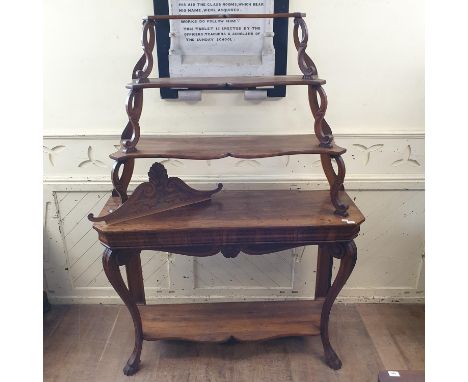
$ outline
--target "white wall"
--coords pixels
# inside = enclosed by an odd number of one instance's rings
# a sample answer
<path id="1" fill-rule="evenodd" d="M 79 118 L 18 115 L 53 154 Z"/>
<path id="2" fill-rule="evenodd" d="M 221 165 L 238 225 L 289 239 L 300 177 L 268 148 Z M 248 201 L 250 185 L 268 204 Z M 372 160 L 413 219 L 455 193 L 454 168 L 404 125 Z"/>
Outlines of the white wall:
<path id="1" fill-rule="evenodd" d="M 348 168 L 346 186 L 367 218 L 357 242 L 359 251 L 357 267 L 341 297 L 348 300 L 419 301 L 423 295 L 424 233 L 424 6 L 423 0 L 322 0 L 308 1 L 290 0 L 290 9 L 306 12 L 310 35 L 309 54 L 313 57 L 321 76 L 327 80 L 326 90 L 329 98 L 327 117 L 339 145 L 349 149 L 344 158 Z M 110 187 L 110 154 L 119 141 L 118 137 L 126 123 L 124 84 L 129 81 L 132 68 L 142 52 L 140 47 L 141 17 L 152 13 L 152 0 L 45 0 L 45 119 L 44 123 L 45 237 L 44 263 L 47 287 L 52 300 L 90 302 L 117 301 L 102 273 L 99 259 L 101 248 L 86 216 L 89 211 L 98 209 Z M 144 271 L 150 298 L 193 300 L 214 296 L 219 299 L 268 298 L 300 298 L 313 296 L 315 248 L 291 250 L 289 254 L 231 260 L 218 257 L 200 260 L 164 254 L 146 257 Z M 312 132 L 313 127 L 305 87 L 289 87 L 286 99 L 258 102 L 244 101 L 242 92 L 206 93 L 198 104 L 159 100 L 159 91 L 147 90 L 141 124 L 143 133 L 243 134 Z M 225 159 L 218 161 L 166 161 L 169 172 L 201 187 L 221 181 L 229 188 L 324 188 L 324 178 L 314 156 L 295 156 L 248 161 Z M 135 183 L 144 179 L 150 161 L 140 161 L 135 172 Z M 291 40 L 288 62 L 290 75 L 299 73 Z"/>

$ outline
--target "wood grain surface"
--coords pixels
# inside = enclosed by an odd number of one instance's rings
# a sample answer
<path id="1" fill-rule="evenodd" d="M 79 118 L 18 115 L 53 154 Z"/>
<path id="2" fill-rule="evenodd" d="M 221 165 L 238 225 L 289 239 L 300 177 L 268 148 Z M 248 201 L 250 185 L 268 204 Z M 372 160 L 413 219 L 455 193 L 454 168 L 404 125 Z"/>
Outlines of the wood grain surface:
<path id="1" fill-rule="evenodd" d="M 319 154 L 342 155 L 347 150 L 335 145 L 331 148 L 319 147 L 319 141 L 315 135 L 262 135 L 240 136 L 199 136 L 195 135 L 173 136 L 141 137 L 136 151 L 127 153 L 118 151 L 110 155 L 110 159 L 121 160 L 132 158 L 167 158 L 209 160 L 230 157 L 245 159 L 264 158 L 277 156 L 303 154 Z"/>
<path id="2" fill-rule="evenodd" d="M 320 334 L 320 316 L 323 300 L 314 301 L 260 302 L 227 303 L 195 304 L 149 305 L 139 307 L 143 325 L 143 335 L 146 340 L 169 339 L 174 339 L 207 342 L 225 342 L 231 339 L 242 341 L 250 341 L 272 339 L 282 337 L 316 335 Z"/>
<path id="3" fill-rule="evenodd" d="M 253 76 L 223 77 L 205 77 L 163 78 L 155 78 L 135 79 L 130 83 L 126 85 L 126 88 L 135 90 L 139 89 L 156 88 L 193 89 L 209 89 L 213 90 L 230 89 L 243 89 L 267 87 L 286 85 L 305 85 L 318 86 L 323 85 L 327 82 L 323 79 L 313 78 L 305 78 L 301 75 L 280 75 L 276 76 Z"/>
<path id="4" fill-rule="evenodd" d="M 98 231 L 100 241 L 114 248 L 128 248 L 153 249 L 171 246 L 212 245 L 235 245 L 279 243 L 284 244 L 292 243 L 302 245 L 329 241 L 352 240 L 359 233 L 359 225 L 365 220 L 363 215 L 344 191 L 340 193 L 343 201 L 349 205 L 349 216 L 345 219 L 334 214 L 334 210 L 328 191 L 304 191 L 270 190 L 268 191 L 223 191 L 213 196 L 211 201 L 196 205 L 179 208 L 174 210 L 110 225 L 100 222 L 94 224 L 94 228 Z M 101 213 L 105 214 L 119 206 L 119 198 L 111 196 Z"/>
<path id="5" fill-rule="evenodd" d="M 179 15 L 152 15 L 147 17 L 148 20 L 160 20 L 183 19 L 224 19 L 231 18 L 235 19 L 246 18 L 287 18 L 306 17 L 305 13 L 296 12 L 294 13 L 259 13 L 237 14 L 228 14 L 224 13 L 218 14 L 191 15 L 177 14 Z"/>

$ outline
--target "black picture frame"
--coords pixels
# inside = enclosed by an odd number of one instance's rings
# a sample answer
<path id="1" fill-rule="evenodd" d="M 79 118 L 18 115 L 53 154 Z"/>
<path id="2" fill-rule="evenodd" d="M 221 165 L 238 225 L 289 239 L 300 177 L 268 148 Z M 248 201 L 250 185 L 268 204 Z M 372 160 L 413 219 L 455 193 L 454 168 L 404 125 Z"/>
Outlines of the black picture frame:
<path id="1" fill-rule="evenodd" d="M 287 73 L 288 24 L 288 18 L 276 18 L 273 23 L 274 36 L 273 41 L 275 49 L 275 75 L 286 75 Z M 159 78 L 170 78 L 169 72 L 170 26 L 169 20 L 161 20 L 156 23 L 156 38 Z M 154 12 L 155 15 L 169 15 L 169 0 L 153 0 Z M 274 0 L 274 13 L 289 13 L 289 0 Z M 286 97 L 286 86 L 282 85 L 267 90 L 267 97 Z M 162 99 L 178 99 L 178 90 L 169 88 L 160 88 L 160 94 Z M 249 90 L 256 90 L 254 88 Z"/>

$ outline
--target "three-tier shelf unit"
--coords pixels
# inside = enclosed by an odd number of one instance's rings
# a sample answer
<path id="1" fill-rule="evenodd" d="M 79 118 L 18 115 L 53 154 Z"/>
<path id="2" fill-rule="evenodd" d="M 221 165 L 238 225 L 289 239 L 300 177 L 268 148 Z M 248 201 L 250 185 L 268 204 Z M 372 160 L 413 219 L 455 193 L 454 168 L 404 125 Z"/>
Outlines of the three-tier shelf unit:
<path id="1" fill-rule="evenodd" d="M 335 144 L 331 129 L 324 117 L 327 107 L 327 97 L 313 61 L 307 53 L 308 32 L 303 13 L 277 13 L 273 14 L 170 15 L 149 16 L 143 20 L 143 53 L 133 70 L 126 107 L 129 121 L 121 135 L 121 149 L 109 156 L 115 161 L 111 176 L 114 191 L 99 216 L 89 215 L 104 247 L 103 268 L 111 284 L 128 308 L 134 324 L 135 346 L 123 372 L 127 375 L 133 375 L 139 368 L 143 340 L 174 339 L 211 342 L 262 340 L 290 336 L 320 335 L 324 349 L 325 361 L 332 369 L 339 369 L 342 363 L 330 344 L 328 332 L 329 315 L 334 302 L 356 264 L 357 251 L 354 241 L 365 218 L 344 190 L 345 166 L 342 157 L 346 150 Z M 175 254 L 204 257 L 221 253 L 228 258 L 236 257 L 240 252 L 250 255 L 262 255 L 308 245 L 318 245 L 315 300 L 157 305 L 146 305 L 140 255 L 141 250 L 163 251 Z M 151 78 L 156 23 L 162 20 L 181 19 L 222 19 L 227 18 L 294 18 L 293 36 L 302 75 L 290 75 L 262 77 L 182 78 Z M 306 86 L 313 119 L 313 133 L 304 135 L 226 136 L 174 136 L 140 137 L 139 121 L 142 111 L 144 90 L 154 88 L 230 90 L 242 90 L 276 85 Z M 298 154 L 320 154 L 321 163 L 330 187 L 329 191 L 266 190 L 262 191 L 224 191 L 221 184 L 209 191 L 195 190 L 179 178 L 169 177 L 163 164 L 155 162 L 149 170 L 149 180 L 137 186 L 131 195 L 127 192 L 136 160 L 142 158 L 172 158 L 196 160 L 211 160 L 228 157 L 243 158 L 262 158 Z M 339 270 L 332 284 L 333 258 L 340 259 Z M 126 266 L 127 283 L 123 282 L 120 266 Z"/>

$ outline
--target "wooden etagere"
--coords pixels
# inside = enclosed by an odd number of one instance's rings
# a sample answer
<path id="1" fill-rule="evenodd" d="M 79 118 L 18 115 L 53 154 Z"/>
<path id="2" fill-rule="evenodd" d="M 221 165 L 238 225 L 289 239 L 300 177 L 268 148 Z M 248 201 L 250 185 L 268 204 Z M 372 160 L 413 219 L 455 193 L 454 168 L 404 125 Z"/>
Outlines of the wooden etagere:
<path id="1" fill-rule="evenodd" d="M 354 241 L 364 217 L 344 191 L 345 167 L 342 155 L 347 151 L 335 144 L 332 131 L 325 119 L 328 101 L 314 62 L 307 53 L 308 32 L 303 13 L 282 13 L 277 14 L 169 15 L 149 16 L 143 20 L 143 54 L 133 69 L 126 106 L 129 121 L 121 135 L 121 148 L 110 156 L 115 161 L 112 172 L 113 194 L 99 216 L 89 216 L 99 234 L 99 239 L 106 247 L 103 258 L 104 269 L 109 280 L 130 311 L 135 327 L 135 348 L 124 370 L 127 376 L 138 371 L 143 340 L 180 339 L 211 341 L 266 339 L 294 335 L 321 335 L 327 364 L 336 370 L 342 366 L 328 339 L 328 323 L 330 311 L 334 301 L 353 269 L 357 254 Z M 316 300 L 311 302 L 247 304 L 239 306 L 230 304 L 171 306 L 162 314 L 157 307 L 146 305 L 139 253 L 143 248 L 193 256 L 210 256 L 220 252 L 226 257 L 235 257 L 241 252 L 252 255 L 260 255 L 305 245 L 319 245 L 316 291 Z M 245 18 L 294 18 L 293 36 L 302 75 L 255 77 L 180 78 L 149 78 L 153 68 L 153 51 L 155 44 L 155 23 L 162 20 Z M 227 89 L 247 89 L 277 85 L 308 86 L 308 98 L 313 120 L 313 132 L 305 135 L 221 136 L 169 136 L 141 137 L 139 122 L 143 106 L 144 89 L 161 88 L 222 90 Z M 171 178 L 162 164 L 156 162 L 150 169 L 148 182 L 139 185 L 130 196 L 128 192 L 136 158 L 169 158 L 207 160 L 229 157 L 242 158 L 261 158 L 297 154 L 320 154 L 321 163 L 330 187 L 330 191 L 221 191 L 221 184 L 209 191 L 195 190 L 178 178 Z M 332 285 L 331 274 L 333 258 L 341 259 L 338 274 Z M 119 268 L 126 265 L 128 284 L 124 284 Z M 220 326 L 210 334 L 206 331 L 213 319 Z M 267 313 L 263 315 L 256 307 L 265 309 Z M 175 322 L 171 317 L 172 313 L 178 316 Z M 183 314 L 191 316 L 184 319 Z"/>
<path id="2" fill-rule="evenodd" d="M 194 15 L 173 15 L 149 16 L 143 20 L 143 33 L 142 40 L 143 54 L 133 69 L 131 83 L 126 86 L 129 90 L 126 106 L 129 121 L 121 136 L 121 149 L 111 156 L 116 162 L 112 176 L 115 192 L 122 197 L 122 203 L 126 200 L 127 187 L 133 172 L 134 158 L 147 158 L 214 159 L 228 156 L 258 158 L 282 155 L 305 154 L 320 154 L 323 168 L 330 186 L 331 201 L 335 207 L 335 213 L 346 218 L 348 206 L 339 199 L 339 191 L 343 189 L 345 174 L 345 166 L 341 156 L 346 151 L 334 145 L 332 130 L 324 118 L 328 103 L 326 94 L 322 86 L 326 82 L 318 78 L 318 73 L 314 62 L 306 52 L 308 40 L 308 32 L 303 13 L 286 13 L 282 14 Z M 144 89 L 166 87 L 182 89 L 244 89 L 278 85 L 307 85 L 310 108 L 314 119 L 314 129 L 315 139 L 311 136 L 302 140 L 303 136 L 261 137 L 228 137 L 224 138 L 206 137 L 161 138 L 145 139 L 140 146 L 140 127 L 139 122 L 143 106 L 143 93 Z M 155 23 L 161 20 L 176 19 L 193 19 L 208 18 L 212 19 L 235 18 L 281 18 L 279 17 L 294 18 L 293 36 L 298 55 L 298 64 L 303 76 L 297 75 L 262 77 L 175 78 L 149 78 L 153 68 L 153 51 L 155 44 Z M 242 147 L 240 151 L 248 154 L 241 155 L 232 154 L 238 147 Z M 338 172 L 333 171 L 332 160 L 336 161 Z M 120 178 L 117 174 L 123 165 L 123 173 Z"/>

